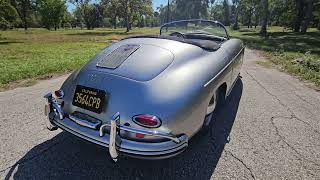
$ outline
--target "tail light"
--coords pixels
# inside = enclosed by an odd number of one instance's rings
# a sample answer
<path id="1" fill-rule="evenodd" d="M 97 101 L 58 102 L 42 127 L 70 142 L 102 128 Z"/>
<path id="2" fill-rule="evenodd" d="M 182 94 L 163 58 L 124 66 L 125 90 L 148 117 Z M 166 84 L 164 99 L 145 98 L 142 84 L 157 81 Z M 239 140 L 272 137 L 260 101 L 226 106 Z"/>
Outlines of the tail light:
<path id="1" fill-rule="evenodd" d="M 57 90 L 54 92 L 56 97 L 60 99 L 64 97 L 64 93 L 63 90 Z"/>
<path id="2" fill-rule="evenodd" d="M 153 115 L 150 115 L 147 114 L 143 115 L 138 115 L 133 117 L 133 121 L 137 124 L 144 127 L 152 128 L 156 128 L 160 126 L 161 124 L 161 120 L 157 117 Z"/>

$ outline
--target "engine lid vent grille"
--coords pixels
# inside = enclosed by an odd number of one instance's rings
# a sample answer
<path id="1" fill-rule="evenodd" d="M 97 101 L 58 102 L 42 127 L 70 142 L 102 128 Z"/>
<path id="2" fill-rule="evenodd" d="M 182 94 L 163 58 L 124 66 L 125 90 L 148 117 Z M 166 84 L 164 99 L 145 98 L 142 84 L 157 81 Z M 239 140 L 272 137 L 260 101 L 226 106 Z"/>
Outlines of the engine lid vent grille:
<path id="1" fill-rule="evenodd" d="M 140 45 L 130 44 L 126 44 L 128 45 L 123 45 L 119 47 L 113 51 L 109 54 L 108 55 L 102 54 L 98 57 L 97 66 L 100 67 L 106 68 L 115 69 L 121 65 L 127 58 L 137 50 L 140 48 Z"/>

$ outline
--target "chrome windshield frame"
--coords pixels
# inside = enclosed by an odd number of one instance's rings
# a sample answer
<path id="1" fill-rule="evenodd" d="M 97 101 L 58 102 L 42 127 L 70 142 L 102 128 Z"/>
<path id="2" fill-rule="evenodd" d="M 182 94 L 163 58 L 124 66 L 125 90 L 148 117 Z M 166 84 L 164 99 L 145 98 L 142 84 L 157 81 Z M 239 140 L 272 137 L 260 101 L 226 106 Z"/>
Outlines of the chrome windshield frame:
<path id="1" fill-rule="evenodd" d="M 160 28 L 160 35 L 162 35 L 162 32 L 163 28 L 167 27 L 168 25 L 177 23 L 190 22 L 194 22 L 198 21 L 201 22 L 212 23 L 219 26 L 224 29 L 226 36 L 222 38 L 230 39 L 230 37 L 226 28 L 221 22 L 217 21 L 208 20 L 200 19 L 191 19 L 189 20 L 182 20 L 174 21 L 167 23 L 163 24 Z"/>

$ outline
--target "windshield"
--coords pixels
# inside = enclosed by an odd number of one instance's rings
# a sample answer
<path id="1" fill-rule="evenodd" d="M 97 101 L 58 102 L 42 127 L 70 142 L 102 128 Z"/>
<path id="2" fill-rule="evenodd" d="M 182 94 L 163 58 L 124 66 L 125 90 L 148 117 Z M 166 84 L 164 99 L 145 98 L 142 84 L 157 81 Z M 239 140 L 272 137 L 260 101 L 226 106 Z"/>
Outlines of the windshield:
<path id="1" fill-rule="evenodd" d="M 169 35 L 175 32 L 177 32 L 185 34 L 204 34 L 216 36 L 218 37 L 229 38 L 228 34 L 224 26 L 220 23 L 216 21 L 200 20 L 184 20 L 180 21 L 176 21 L 169 23 L 165 24 L 161 27 L 160 34 L 161 35 Z"/>

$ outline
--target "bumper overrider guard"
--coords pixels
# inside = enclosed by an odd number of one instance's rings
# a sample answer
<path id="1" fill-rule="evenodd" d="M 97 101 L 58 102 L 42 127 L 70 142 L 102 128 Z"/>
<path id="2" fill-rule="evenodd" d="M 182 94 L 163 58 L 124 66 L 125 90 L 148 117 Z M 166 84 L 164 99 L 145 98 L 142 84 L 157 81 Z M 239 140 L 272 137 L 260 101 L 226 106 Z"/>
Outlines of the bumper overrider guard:
<path id="1" fill-rule="evenodd" d="M 120 124 L 120 113 L 118 112 L 112 116 L 110 124 L 93 124 L 88 121 L 70 115 L 66 117 L 61 107 L 50 92 L 43 97 L 47 99 L 48 104 L 45 107 L 45 114 L 48 116 L 47 127 L 50 130 L 54 130 L 58 127 L 73 134 L 96 144 L 108 147 L 111 158 L 116 162 L 120 153 L 126 154 L 130 156 L 151 159 L 158 159 L 170 157 L 178 154 L 184 151 L 188 145 L 188 135 L 182 135 L 178 137 L 168 133 L 153 130 L 149 130 L 134 128 L 126 126 Z M 153 143 L 142 142 L 134 141 L 130 141 L 126 139 L 122 139 L 120 136 L 120 130 L 135 133 L 151 136 L 164 138 L 168 140 L 167 142 Z M 104 140 L 106 142 L 103 142 L 87 137 L 83 134 L 74 131 L 63 125 L 62 121 L 68 121 L 69 125 L 71 121 L 82 127 L 89 128 L 91 131 L 99 129 L 99 133 L 97 134 L 95 138 L 99 138 Z M 105 129 L 110 129 L 110 134 L 105 133 Z M 136 146 L 136 149 L 133 147 Z M 109 136 L 109 138 L 105 138 Z"/>

